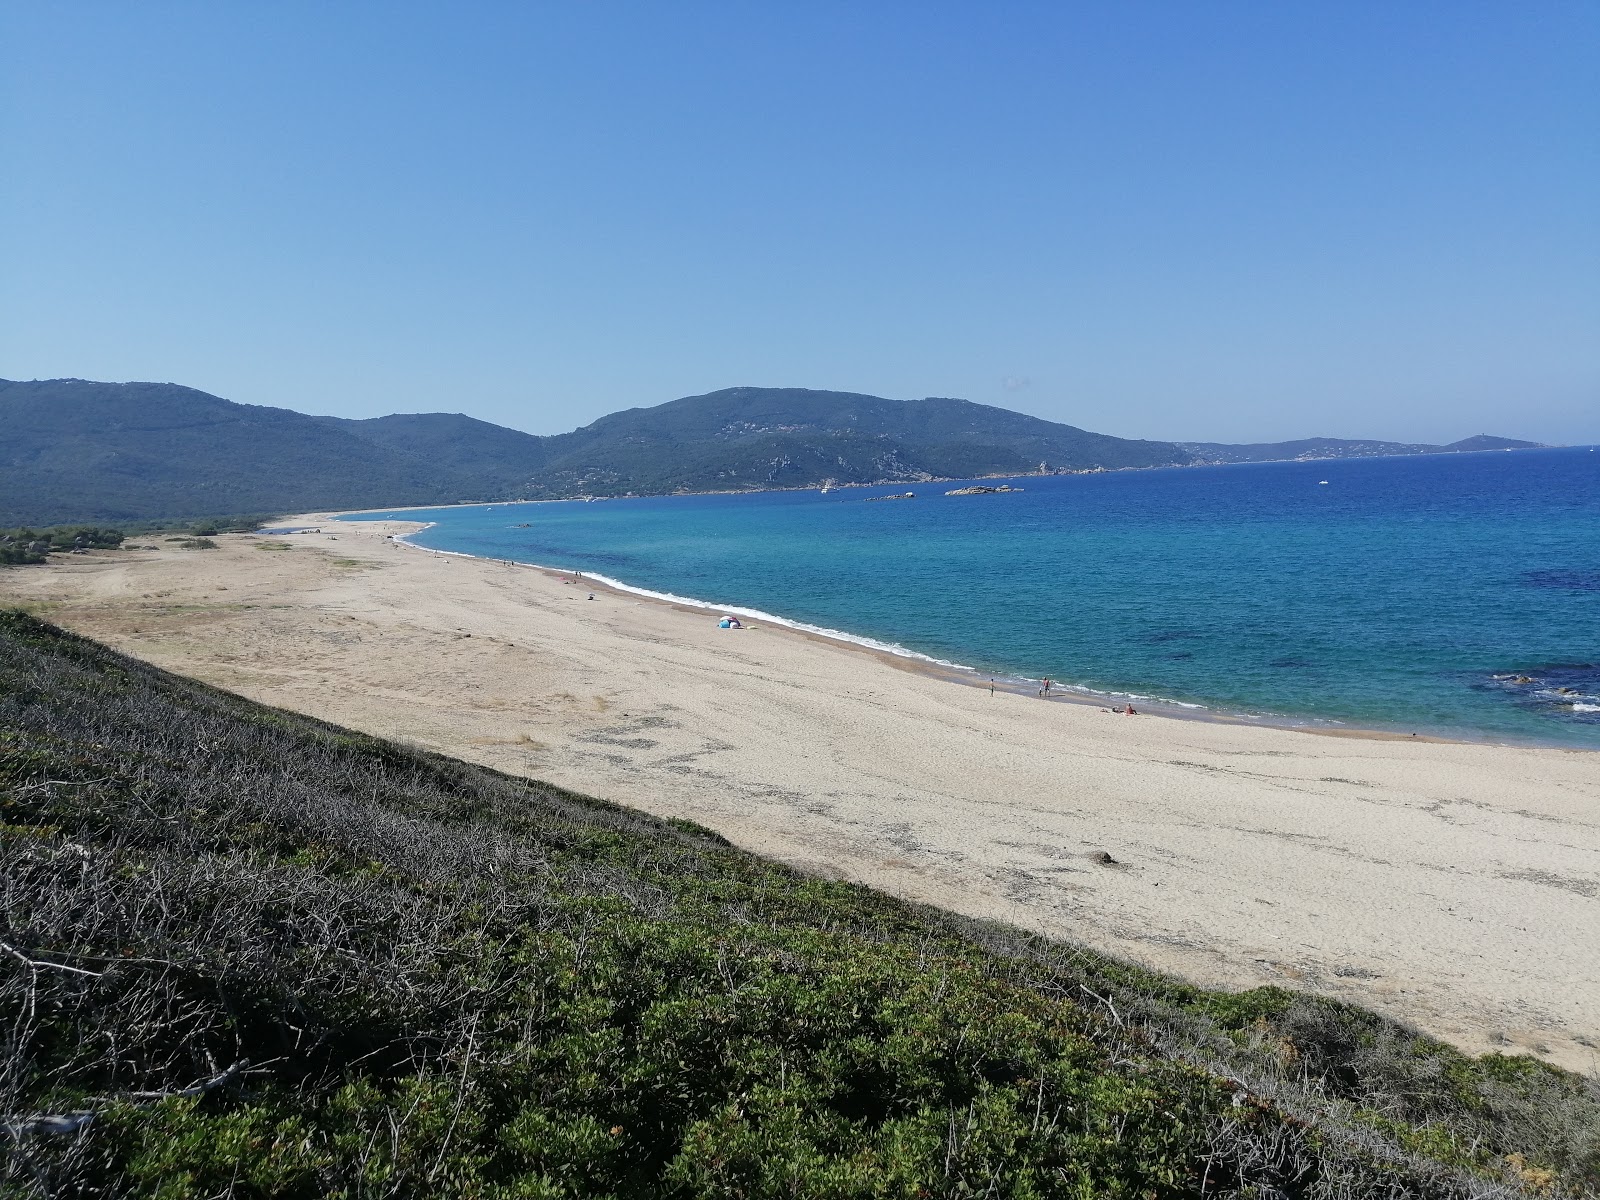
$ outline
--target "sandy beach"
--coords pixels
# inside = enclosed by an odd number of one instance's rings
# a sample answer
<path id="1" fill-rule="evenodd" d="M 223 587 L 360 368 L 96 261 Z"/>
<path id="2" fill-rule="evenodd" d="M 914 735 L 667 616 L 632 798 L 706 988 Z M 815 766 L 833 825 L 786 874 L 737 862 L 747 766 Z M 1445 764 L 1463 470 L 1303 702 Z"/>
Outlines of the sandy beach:
<path id="1" fill-rule="evenodd" d="M 1585 752 L 1355 736 L 1104 712 L 1099 706 L 955 684 L 906 661 L 768 625 L 721 631 L 711 613 L 572 583 L 538 569 L 431 554 L 389 540 L 414 524 L 325 522 L 322 534 L 222 536 L 215 552 L 135 537 L 141 549 L 54 558 L 47 566 L 0 568 L 0 605 L 18 605 L 151 662 L 262 701 L 716 829 L 740 845 L 813 871 L 870 884 L 905 897 L 1071 939 L 1211 986 L 1293 985 L 1365 1004 L 1472 1051 L 1525 1051 L 1580 1071 L 1600 1067 L 1600 756 Z"/>

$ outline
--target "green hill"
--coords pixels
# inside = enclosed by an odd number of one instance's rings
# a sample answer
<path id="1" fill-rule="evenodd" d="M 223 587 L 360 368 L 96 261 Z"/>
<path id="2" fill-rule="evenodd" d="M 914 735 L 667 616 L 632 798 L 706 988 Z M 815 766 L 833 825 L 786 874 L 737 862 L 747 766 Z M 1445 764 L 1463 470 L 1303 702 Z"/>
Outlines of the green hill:
<path id="1" fill-rule="evenodd" d="M 957 478 L 1058 469 L 1144 467 L 1188 462 L 1189 456 L 1170 443 L 1125 440 L 959 399 L 890 400 L 856 393 L 747 387 L 730 389 L 607 416 L 574 433 L 550 439 L 551 455 L 537 478 L 546 494 L 652 492 L 751 487 L 814 486 L 830 478 L 842 483 Z"/>
<path id="2" fill-rule="evenodd" d="M 432 413 L 388 416 L 363 420 L 323 417 L 315 419 L 381 449 L 417 462 L 426 462 L 452 479 L 458 490 L 476 484 L 484 495 L 498 495 L 524 486 L 549 459 L 549 440 L 458 414 Z"/>
<path id="3" fill-rule="evenodd" d="M 741 387 L 615 413 L 570 433 L 541 438 L 457 414 L 430 413 L 352 420 L 239 404 L 175 384 L 64 381 L 0 382 L 0 526 L 137 522 L 231 515 L 587 495 L 621 495 L 907 481 L 1302 457 L 1340 457 L 1531 445 L 1483 436 L 1445 447 L 1324 439 L 1248 446 L 1127 440 L 959 399 L 894 400 L 846 392 Z"/>
<path id="4" fill-rule="evenodd" d="M 1478 452 L 1495 450 L 1538 448 L 1541 444 L 1485 434 L 1478 434 L 1439 448 L 1446 452 Z"/>
<path id="5" fill-rule="evenodd" d="M 1461 1197 L 1574 1194 L 1600 1185 L 1600 1088 L 1524 1057 L 1467 1057 L 1361 1010 L 1272 988 L 1237 994 L 1206 992 L 1069 946 L 895 901 L 863 888 L 811 878 L 734 849 L 709 832 L 352 733 L 174 677 L 18 613 L 0 614 L 0 1013 L 1 1190 L 8 1196 L 319 1197 Z"/>
<path id="6" fill-rule="evenodd" d="M 193 389 L 169 384 L 52 380 L 30 383 L 0 382 L 0 526 L 50 524 L 79 519 L 111 522 L 393 503 L 397 494 L 418 502 L 448 502 L 457 498 L 452 477 L 422 456 L 399 454 L 314 418 L 289 410 L 237 404 Z"/>
<path id="7" fill-rule="evenodd" d="M 540 438 L 457 414 L 397 415 L 357 421 L 233 403 L 180 385 L 52 380 L 0 383 L 0 525 L 36 525 L 88 520 L 110 522 L 495 499 L 815 485 L 827 479 L 860 482 L 1032 471 L 1047 463 L 1052 467 L 1143 466 L 1187 460 L 1170 444 L 1122 440 L 960 400 L 895 401 L 846 393 L 745 387 L 614 414 L 572 433 Z"/>

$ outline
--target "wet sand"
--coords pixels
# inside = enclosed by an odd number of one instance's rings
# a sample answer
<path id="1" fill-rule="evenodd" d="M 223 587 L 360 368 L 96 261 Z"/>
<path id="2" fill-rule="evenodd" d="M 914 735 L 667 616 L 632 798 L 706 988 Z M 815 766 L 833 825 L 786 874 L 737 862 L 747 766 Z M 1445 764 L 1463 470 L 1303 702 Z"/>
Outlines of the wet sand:
<path id="1" fill-rule="evenodd" d="M 222 536 L 215 552 L 134 538 L 160 548 L 57 558 L 45 567 L 0 568 L 0 604 L 19 604 L 143 659 L 260 700 L 666 815 L 693 818 L 748 848 L 830 876 L 854 879 L 912 899 L 1069 938 L 1213 986 L 1286 984 L 1365 1004 L 1471 1050 L 1527 1051 L 1580 1071 L 1600 1066 L 1600 756 L 1586 752 L 1317 732 L 1105 712 L 1101 706 L 958 685 L 909 661 L 770 625 L 720 631 L 711 612 L 564 582 L 557 572 L 420 552 L 387 539 L 412 523 L 336 523 L 321 534 Z"/>

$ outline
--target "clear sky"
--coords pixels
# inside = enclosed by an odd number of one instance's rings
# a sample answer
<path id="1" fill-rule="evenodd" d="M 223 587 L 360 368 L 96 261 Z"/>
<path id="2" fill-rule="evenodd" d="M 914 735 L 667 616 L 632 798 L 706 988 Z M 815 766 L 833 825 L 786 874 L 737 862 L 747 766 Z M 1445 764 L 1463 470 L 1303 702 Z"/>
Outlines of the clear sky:
<path id="1" fill-rule="evenodd" d="M 542 434 L 572 428 L 606 412 L 734 385 L 809 386 L 901 397 L 960 395 L 1123 436 L 1244 441 L 1324 434 L 1441 441 L 1483 431 L 1561 442 L 1600 442 L 1600 5 L 1593 0 L 943 3 L 882 0 L 420 3 L 86 1 L 5 5 L 0 20 L 0 377 L 172 380 L 238 400 L 341 415 L 456 410 Z"/>

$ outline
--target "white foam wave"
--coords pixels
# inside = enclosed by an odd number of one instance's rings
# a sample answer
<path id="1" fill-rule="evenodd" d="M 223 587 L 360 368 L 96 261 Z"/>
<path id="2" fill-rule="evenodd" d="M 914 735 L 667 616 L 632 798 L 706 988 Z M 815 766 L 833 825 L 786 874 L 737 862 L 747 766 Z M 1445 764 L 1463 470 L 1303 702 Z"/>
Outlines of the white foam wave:
<path id="1" fill-rule="evenodd" d="M 1198 703 L 1186 702 L 1164 697 L 1124 692 L 1095 692 L 1090 689 L 1082 689 L 1091 694 L 1115 696 L 1123 696 L 1130 700 L 1196 710 L 1206 710 L 1207 706 Z"/>
<path id="2" fill-rule="evenodd" d="M 1203 711 L 1210 711 L 1206 705 L 1163 697 L 1120 691 L 1091 688 L 1085 685 L 1058 682 L 1052 677 L 1052 691 L 1070 692 L 1096 700 L 1123 699 L 1179 708 Z M 1036 683 L 1041 681 L 1023 678 L 1021 682 Z"/>
<path id="3" fill-rule="evenodd" d="M 1535 698 L 1558 703 L 1566 702 L 1577 703 L 1600 701 L 1600 696 L 1596 696 L 1571 690 L 1551 689 L 1540 689 L 1529 693 Z"/>
<path id="4" fill-rule="evenodd" d="M 749 607 L 722 604 L 668 592 L 642 588 L 595 572 L 582 572 L 584 578 L 594 580 L 613 590 L 712 612 L 763 621 L 827 639 L 975 675 L 984 674 L 979 668 L 921 653 L 897 644 L 792 619 Z M 1120 699 L 1200 712 L 1211 711 L 1207 705 L 1145 694 L 1096 689 L 1081 685 L 1053 683 L 1053 687 L 1074 692 L 1098 701 Z M 393 537 L 395 542 L 427 553 L 502 563 L 534 569 L 578 573 L 570 568 L 555 567 L 514 559 L 499 558 L 421 546 L 409 540 L 439 523 L 427 522 L 411 533 Z M 1032 686 L 1042 681 L 1028 677 L 1011 678 L 1007 680 Z"/>
<path id="5" fill-rule="evenodd" d="M 584 571 L 583 578 L 597 582 L 610 589 L 707 611 L 758 620 L 833 640 L 855 645 L 900 657 L 922 661 L 949 669 L 977 673 L 978 668 L 920 653 L 897 644 L 787 618 L 761 610 L 742 606 L 721 604 L 667 592 L 643 588 L 591 571 Z M 569 568 L 560 568 L 519 560 L 497 558 L 420 546 L 409 539 L 438 523 L 430 522 L 409 534 L 395 536 L 394 541 L 410 548 L 433 554 L 506 563 L 535 569 L 578 573 Z"/>
<path id="6" fill-rule="evenodd" d="M 977 668 L 913 651 L 897 644 L 783 617 L 763 610 L 734 605 L 726 605 L 630 585 L 609 577 L 591 572 L 584 572 L 585 578 L 592 578 L 615 590 L 704 610 L 758 620 L 833 640 L 856 645 L 897 656 L 926 662 L 946 668 L 977 673 Z"/>

